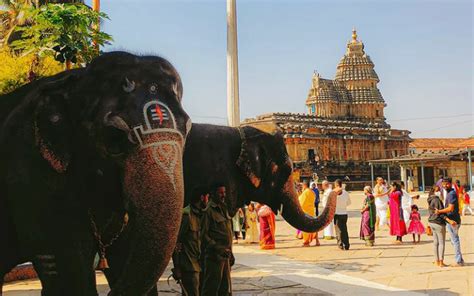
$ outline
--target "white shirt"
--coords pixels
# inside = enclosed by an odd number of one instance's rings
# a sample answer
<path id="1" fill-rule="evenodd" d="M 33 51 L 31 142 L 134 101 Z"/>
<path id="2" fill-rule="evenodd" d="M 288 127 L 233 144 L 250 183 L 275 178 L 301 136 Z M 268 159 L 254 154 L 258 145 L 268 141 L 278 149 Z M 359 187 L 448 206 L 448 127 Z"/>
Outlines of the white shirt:
<path id="1" fill-rule="evenodd" d="M 350 196 L 348 192 L 344 190 L 342 190 L 342 192 L 339 196 L 338 194 L 336 205 L 336 210 L 335 214 L 338 215 L 347 215 L 347 205 L 348 207 L 351 203 L 351 201 Z"/>
<path id="2" fill-rule="evenodd" d="M 322 206 L 325 207 L 327 203 L 329 195 L 332 191 L 332 190 L 333 189 L 329 188 L 325 190 L 324 191 L 322 199 Z"/>
<path id="3" fill-rule="evenodd" d="M 410 210 L 412 203 L 413 205 L 412 198 L 408 193 L 408 192 L 403 189 L 402 188 L 402 193 L 403 193 L 402 197 L 402 201 L 401 201 L 403 210 L 404 209 L 406 209 Z"/>

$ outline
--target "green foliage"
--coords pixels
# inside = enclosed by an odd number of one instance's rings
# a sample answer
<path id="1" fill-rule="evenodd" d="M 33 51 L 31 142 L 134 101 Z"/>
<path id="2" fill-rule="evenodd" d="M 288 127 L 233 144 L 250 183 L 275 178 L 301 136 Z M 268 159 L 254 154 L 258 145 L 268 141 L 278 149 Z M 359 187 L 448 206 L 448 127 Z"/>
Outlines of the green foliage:
<path id="1" fill-rule="evenodd" d="M 34 68 L 36 77 L 38 78 L 53 75 L 60 72 L 64 69 L 63 65 L 54 60 L 52 57 L 46 57 L 42 58 L 35 64 L 36 55 L 32 54 L 20 56 L 13 53 L 7 48 L 0 49 L 0 95 L 10 92 L 23 85 L 29 82 L 29 75 L 32 69 L 32 65 L 37 64 Z"/>
<path id="2" fill-rule="evenodd" d="M 21 33 L 21 39 L 14 41 L 11 45 L 12 48 L 26 54 L 34 53 L 41 57 L 48 56 L 52 56 L 58 61 L 62 63 L 69 62 L 81 64 L 90 62 L 95 57 L 99 55 L 99 53 L 94 46 L 93 42 L 99 46 L 107 45 L 113 40 L 111 36 L 97 29 L 101 19 L 108 18 L 106 14 L 94 11 L 82 4 L 48 4 L 39 7 L 39 9 L 32 7 L 25 12 L 26 16 L 32 22 L 30 26 L 17 27 L 15 30 Z"/>

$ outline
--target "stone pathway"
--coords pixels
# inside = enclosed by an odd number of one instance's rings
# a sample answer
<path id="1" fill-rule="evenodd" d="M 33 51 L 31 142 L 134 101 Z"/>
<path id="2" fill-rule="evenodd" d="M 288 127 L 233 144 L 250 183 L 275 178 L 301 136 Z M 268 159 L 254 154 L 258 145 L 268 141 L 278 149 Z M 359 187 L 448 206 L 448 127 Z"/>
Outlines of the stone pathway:
<path id="1" fill-rule="evenodd" d="M 236 264 L 232 271 L 232 280 L 234 295 L 309 295 L 326 296 L 331 294 L 304 285 L 293 281 L 283 279 L 244 265 Z M 40 291 L 41 287 L 39 281 L 35 280 L 30 280 L 9 284 L 4 287 L 5 292 L 3 296 L 41 296 Z M 180 288 L 171 278 L 169 283 L 165 277 L 172 273 L 169 265 L 163 276 L 158 283 L 159 295 L 162 296 L 181 295 Z M 105 279 L 102 273 L 97 272 L 98 289 L 100 296 L 106 296 L 109 289 Z"/>
<path id="2" fill-rule="evenodd" d="M 359 210 L 363 202 L 363 196 L 361 192 L 351 193 L 352 204 L 349 208 L 348 228 L 351 246 L 349 252 L 337 249 L 335 240 L 321 240 L 321 247 L 301 248 L 302 242 L 295 238 L 296 230 L 280 218 L 276 225 L 277 238 L 276 249 L 264 253 L 285 258 L 296 264 L 303 262 L 324 270 L 313 269 L 309 266 L 304 268 L 319 276 L 323 275 L 328 271 L 361 280 L 359 286 L 368 282 L 384 285 L 390 292 L 391 288 L 431 295 L 474 295 L 473 283 L 474 277 L 474 216 L 468 216 L 462 217 L 462 225 L 460 229 L 461 244 L 466 266 L 459 268 L 439 268 L 433 265 L 434 257 L 432 247 L 432 238 L 422 234 L 421 244 L 412 244 L 412 236 L 404 236 L 404 245 L 393 245 L 394 238 L 390 236 L 386 228 L 376 233 L 376 246 L 371 248 L 364 246 L 364 242 L 359 239 L 360 219 L 360 214 Z M 416 202 L 421 211 L 423 224 L 427 225 L 427 209 L 426 194 Z M 339 288 L 342 283 L 336 280 L 326 288 L 319 284 L 318 289 L 339 295 Z M 453 248 L 447 235 L 445 263 L 449 264 L 454 262 Z M 280 273 L 277 268 L 272 275 L 289 273 L 296 269 L 286 268 Z M 242 260 L 238 263 L 249 264 L 253 267 L 265 270 L 263 266 Z M 285 278 L 304 284 L 304 276 L 299 274 L 301 281 L 289 276 Z M 243 248 L 258 252 L 258 247 L 247 245 Z M 405 293 L 398 291 L 393 291 L 389 294 Z M 351 296 L 356 289 L 348 290 Z M 314 282 L 313 277 L 309 282 Z"/>

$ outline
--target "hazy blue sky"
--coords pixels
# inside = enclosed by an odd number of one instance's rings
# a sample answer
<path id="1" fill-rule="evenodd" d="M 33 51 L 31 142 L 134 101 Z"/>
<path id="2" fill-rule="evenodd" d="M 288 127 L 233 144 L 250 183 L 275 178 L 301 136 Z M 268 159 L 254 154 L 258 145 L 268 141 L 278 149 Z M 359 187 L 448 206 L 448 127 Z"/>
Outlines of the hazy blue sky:
<path id="1" fill-rule="evenodd" d="M 313 71 L 317 70 L 325 78 L 334 78 L 337 64 L 344 53 L 353 27 L 357 28 L 359 38 L 364 42 L 366 53 L 371 56 L 380 79 L 379 87 L 387 103 L 386 118 L 393 128 L 410 129 L 413 137 L 464 137 L 473 135 L 473 5 L 471 1 L 450 0 L 442 1 L 341 1 L 247 1 L 237 0 L 241 114 L 242 119 L 270 112 L 306 112 L 305 101 Z M 102 10 L 111 17 L 103 26 L 104 30 L 113 35 L 115 42 L 105 50 L 127 50 L 137 53 L 152 53 L 161 55 L 170 60 L 181 74 L 184 85 L 184 105 L 194 122 L 226 123 L 226 9 L 225 0 L 204 1 L 102 0 Z"/>

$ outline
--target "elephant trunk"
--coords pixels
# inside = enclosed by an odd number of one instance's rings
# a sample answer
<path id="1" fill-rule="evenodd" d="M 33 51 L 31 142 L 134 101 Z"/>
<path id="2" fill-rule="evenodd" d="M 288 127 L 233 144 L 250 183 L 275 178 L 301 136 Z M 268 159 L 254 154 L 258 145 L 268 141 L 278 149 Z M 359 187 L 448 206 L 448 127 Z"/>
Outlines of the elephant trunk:
<path id="1" fill-rule="evenodd" d="M 298 198 L 292 179 L 290 177 L 284 186 L 283 193 L 285 197 L 282 202 L 283 206 L 282 215 L 287 222 L 294 227 L 304 232 L 318 232 L 323 229 L 333 220 L 336 208 L 337 193 L 333 191 L 329 196 L 328 200 L 325 207 L 320 216 L 314 218 L 304 213 L 300 205 Z"/>
<path id="2" fill-rule="evenodd" d="M 146 136 L 150 139 L 126 159 L 124 173 L 124 189 L 129 201 L 129 252 L 122 255 L 127 258 L 123 268 L 120 272 L 117 280 L 114 284 L 109 295 L 146 295 L 154 286 L 165 269 L 170 259 L 176 243 L 180 223 L 184 197 L 184 187 L 182 175 L 182 156 L 183 138 L 179 133 L 168 131 Z"/>

